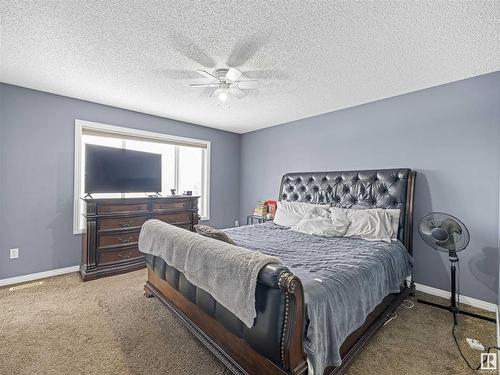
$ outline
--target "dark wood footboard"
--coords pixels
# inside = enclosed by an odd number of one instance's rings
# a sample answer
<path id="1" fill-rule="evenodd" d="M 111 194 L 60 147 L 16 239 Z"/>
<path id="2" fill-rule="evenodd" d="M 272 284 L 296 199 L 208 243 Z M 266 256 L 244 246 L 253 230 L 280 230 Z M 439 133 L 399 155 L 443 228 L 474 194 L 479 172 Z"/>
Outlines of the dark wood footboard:
<path id="1" fill-rule="evenodd" d="M 223 325 L 200 309 L 197 305 L 191 302 L 148 267 L 148 279 L 144 288 L 146 297 L 157 297 L 161 303 L 171 310 L 190 331 L 220 360 L 235 374 L 248 374 L 277 375 L 289 374 L 298 375 L 307 373 L 307 363 L 303 348 L 304 316 L 304 302 L 302 284 L 298 278 L 288 273 L 280 274 L 280 288 L 284 291 L 286 300 L 285 314 L 286 316 L 281 345 L 283 366 L 279 367 L 271 361 L 258 353 L 241 338 L 228 331 Z"/>
<path id="2" fill-rule="evenodd" d="M 303 348 L 305 313 L 304 297 L 302 284 L 299 278 L 287 272 L 281 273 L 279 281 L 279 286 L 285 294 L 285 313 L 280 350 L 281 354 L 282 366 L 278 366 L 267 358 L 257 352 L 246 342 L 241 338 L 228 331 L 223 325 L 200 309 L 197 305 L 190 301 L 148 267 L 148 279 L 144 288 L 146 297 L 157 297 L 161 303 L 171 310 L 190 331 L 229 369 L 235 374 L 290 375 L 307 374 L 307 363 Z M 341 367 L 329 367 L 324 370 L 324 374 L 336 375 L 343 374 L 370 340 L 402 302 L 414 289 L 413 284 L 408 287 L 402 287 L 401 293 L 388 295 L 366 319 L 365 323 L 348 337 L 340 348 L 343 361 Z"/>
<path id="3" fill-rule="evenodd" d="M 155 297 L 173 313 L 233 374 L 278 375 L 296 375 L 307 374 L 308 370 L 306 358 L 303 348 L 305 316 L 305 309 L 303 289 L 300 279 L 288 272 L 281 273 L 279 280 L 279 287 L 285 294 L 284 320 L 280 350 L 281 354 L 282 366 L 278 366 L 266 357 L 256 352 L 246 341 L 227 330 L 223 325 L 205 312 L 162 279 L 148 266 L 148 279 L 144 288 L 146 297 Z M 364 324 L 347 338 L 340 349 L 343 362 L 341 366 L 337 367 L 330 366 L 323 370 L 323 375 L 336 375 L 343 374 L 370 340 L 389 318 L 401 303 L 414 289 L 414 284 L 402 288 L 400 293 L 387 296 L 367 318 Z"/>

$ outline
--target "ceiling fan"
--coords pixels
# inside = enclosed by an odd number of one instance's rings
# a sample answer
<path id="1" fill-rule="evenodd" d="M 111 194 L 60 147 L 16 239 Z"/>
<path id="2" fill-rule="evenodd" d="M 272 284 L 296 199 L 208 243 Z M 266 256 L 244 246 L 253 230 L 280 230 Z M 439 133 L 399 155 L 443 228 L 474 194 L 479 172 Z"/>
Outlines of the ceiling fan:
<path id="1" fill-rule="evenodd" d="M 198 88 L 209 88 L 213 89 L 209 93 L 209 97 L 217 96 L 221 103 L 224 104 L 230 96 L 239 99 L 244 97 L 248 94 L 247 90 L 257 89 L 259 81 L 250 79 L 245 79 L 242 72 L 235 68 L 232 67 L 227 69 L 217 69 L 212 74 L 204 70 L 197 70 L 195 71 L 210 81 L 199 83 L 192 83 L 188 86 Z"/>

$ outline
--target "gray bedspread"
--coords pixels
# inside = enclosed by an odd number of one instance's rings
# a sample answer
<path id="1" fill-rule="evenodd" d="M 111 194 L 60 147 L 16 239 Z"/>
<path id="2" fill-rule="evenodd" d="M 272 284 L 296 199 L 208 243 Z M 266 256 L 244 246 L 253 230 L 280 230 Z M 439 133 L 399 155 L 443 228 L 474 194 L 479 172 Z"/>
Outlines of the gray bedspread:
<path id="1" fill-rule="evenodd" d="M 327 365 L 341 365 L 339 349 L 346 337 L 363 324 L 367 316 L 388 294 L 399 292 L 401 283 L 411 273 L 412 259 L 400 241 L 389 244 L 384 242 L 369 242 L 361 239 L 345 238 L 327 238 L 295 232 L 271 222 L 223 230 L 240 246 L 279 257 L 288 268 L 303 281 L 308 322 L 305 341 L 306 353 L 315 373 L 321 373 Z"/>

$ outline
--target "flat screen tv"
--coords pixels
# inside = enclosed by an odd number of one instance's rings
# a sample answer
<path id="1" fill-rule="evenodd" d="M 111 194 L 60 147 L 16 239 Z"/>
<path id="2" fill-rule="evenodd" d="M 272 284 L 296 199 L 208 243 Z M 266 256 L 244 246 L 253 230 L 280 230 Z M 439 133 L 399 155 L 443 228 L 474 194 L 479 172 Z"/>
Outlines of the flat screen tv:
<path id="1" fill-rule="evenodd" d="M 100 193 L 156 192 L 161 192 L 161 154 L 134 151 L 110 147 L 86 144 L 85 153 L 85 189 L 85 194 Z"/>

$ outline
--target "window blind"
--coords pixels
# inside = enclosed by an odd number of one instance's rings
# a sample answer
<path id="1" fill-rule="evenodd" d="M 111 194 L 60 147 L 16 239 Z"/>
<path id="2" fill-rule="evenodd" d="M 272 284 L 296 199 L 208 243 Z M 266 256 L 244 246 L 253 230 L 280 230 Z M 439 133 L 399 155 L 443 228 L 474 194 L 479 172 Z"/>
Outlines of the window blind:
<path id="1" fill-rule="evenodd" d="M 155 136 L 154 134 L 145 136 L 122 132 L 109 130 L 100 130 L 96 129 L 82 128 L 82 134 L 85 135 L 112 138 L 139 141 L 157 143 L 167 144 L 177 146 L 182 146 L 198 148 L 203 149 L 207 149 L 207 143 L 203 141 L 195 142 L 197 141 L 192 140 L 174 137 L 170 138 L 166 134 L 164 137 L 159 135 Z"/>

